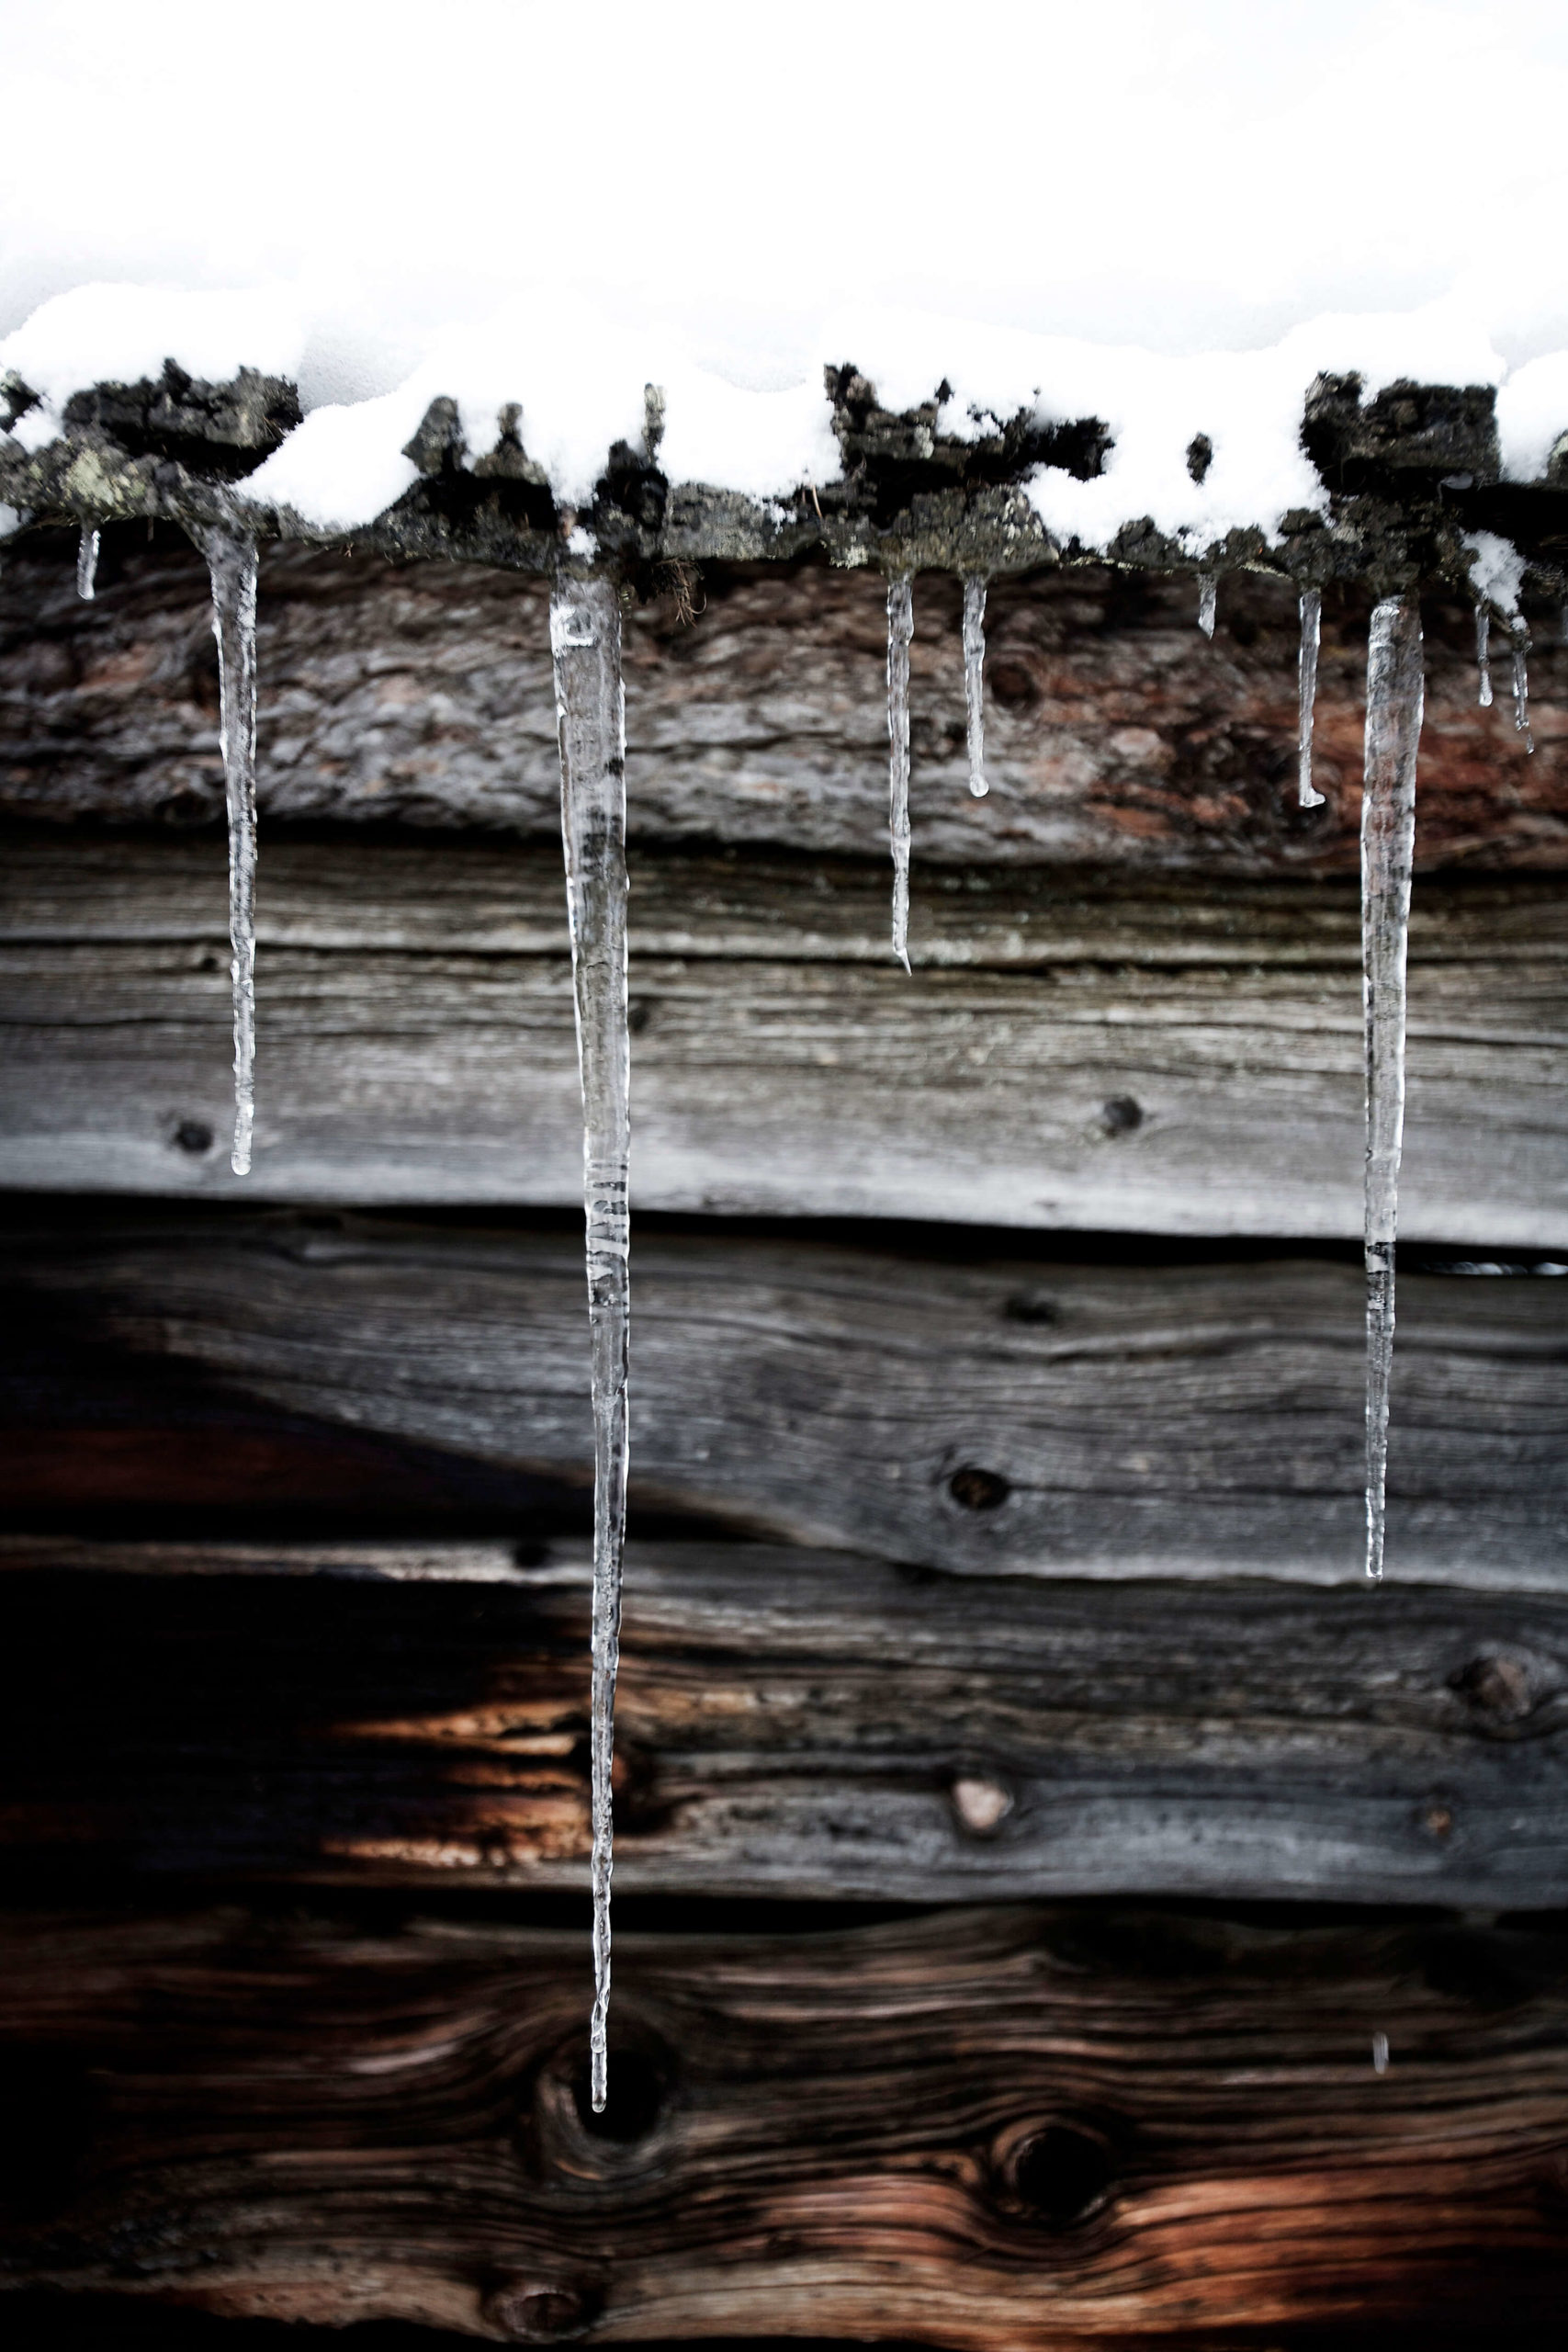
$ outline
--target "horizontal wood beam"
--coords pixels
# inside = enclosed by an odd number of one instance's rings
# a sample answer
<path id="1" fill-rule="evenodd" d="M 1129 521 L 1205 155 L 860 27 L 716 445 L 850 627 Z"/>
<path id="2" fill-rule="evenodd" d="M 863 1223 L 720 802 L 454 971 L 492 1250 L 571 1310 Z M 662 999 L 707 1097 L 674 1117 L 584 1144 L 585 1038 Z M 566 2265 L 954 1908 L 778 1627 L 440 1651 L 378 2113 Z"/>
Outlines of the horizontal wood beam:
<path id="1" fill-rule="evenodd" d="M 454 1920 L 355 1925 L 297 1913 L 0 1918 L 11 2111 L 37 2161 L 11 2167 L 0 2240 L 5 2278 L 323 2324 L 392 2317 L 516 2341 L 808 2335 L 991 2347 L 1122 2339 L 1228 2342 L 1248 2331 L 1434 2318 L 1545 2341 L 1568 2285 L 1562 2135 L 1568 2055 L 1562 1935 L 1450 1923 L 1289 1928 L 1120 1908 L 970 1911 L 798 1938 L 618 1937 L 608 2115 L 596 2126 L 585 2100 L 584 1936 Z"/>
<path id="2" fill-rule="evenodd" d="M 987 799 L 968 793 L 959 582 L 938 574 L 917 581 L 910 688 L 915 866 L 1098 863 L 1129 874 L 1247 875 L 1351 872 L 1357 867 L 1368 597 L 1330 591 L 1325 605 L 1315 742 L 1322 809 L 1296 806 L 1298 602 L 1291 583 L 1240 573 L 1224 579 L 1213 642 L 1199 634 L 1193 581 L 1097 569 L 995 582 L 987 606 Z M 264 831 L 282 820 L 517 832 L 558 846 L 558 768 L 545 582 L 443 562 L 398 566 L 338 553 L 268 549 L 260 572 L 258 791 Z M 666 600 L 626 616 L 629 817 L 633 842 L 887 856 L 885 593 L 880 576 L 715 564 L 705 571 L 690 628 Z M 133 531 L 106 538 L 95 602 L 76 598 L 73 542 L 16 549 L 0 580 L 0 815 L 184 823 L 222 820 L 217 680 L 205 567 L 179 533 L 151 548 Z M 1509 695 L 1478 708 L 1471 602 L 1433 596 L 1423 605 L 1427 685 L 1416 838 L 1419 867 L 1562 869 L 1568 862 L 1568 650 L 1544 628 L 1530 655 L 1535 753 L 1515 729 Z"/>
<path id="3" fill-rule="evenodd" d="M 1168 878 L 1113 888 L 1060 873 L 916 871 L 912 980 L 890 958 L 885 865 L 643 856 L 633 864 L 634 1202 L 638 1208 L 871 1216 L 1186 1233 L 1359 1237 L 1364 1050 L 1354 888 L 1339 881 L 1232 883 L 1217 893 Z M 28 836 L 7 842 L 0 888 L 0 1182 L 16 1186 L 358 1201 L 577 1204 L 581 1188 L 581 1114 L 558 848 L 277 841 L 266 844 L 260 897 L 258 1116 L 254 1173 L 242 1187 L 227 1172 L 231 1051 L 224 857 L 219 842 Z M 1408 1110 L 1401 1218 L 1404 1237 L 1568 1250 L 1568 904 L 1553 880 L 1420 885 L 1412 925 Z"/>
<path id="4" fill-rule="evenodd" d="M 688 1514 L 736 1531 L 969 1573 L 1107 1577 L 1259 1576 L 1307 1582 L 1360 1581 L 1364 1310 L 1359 1265 L 1298 1258 L 1113 1262 L 961 1255 L 646 1227 L 634 1242 L 631 1470 L 633 1511 Z M 0 1231 L 4 1368 L 10 1402 L 3 1488 L 13 1512 L 114 1506 L 126 1440 L 141 1446 L 134 1493 L 155 1504 L 166 1441 L 203 1453 L 209 1503 L 221 1498 L 224 1471 L 211 1431 L 237 1402 L 340 1437 L 441 1450 L 469 1464 L 586 1485 L 592 1459 L 581 1231 L 305 1212 L 14 1206 Z M 1563 1589 L 1568 1527 L 1568 1359 L 1559 1281 L 1407 1273 L 1402 1280 L 1390 1464 L 1390 1575 L 1495 1589 Z M 177 1454 L 162 1474 L 178 1499 Z"/>
<path id="5" fill-rule="evenodd" d="M 1384 1592 L 919 1577 L 869 1559 L 756 1545 L 637 1543 L 628 1551 L 617 1723 L 616 1890 L 630 1894 L 948 1900 L 1092 1894 L 1330 1899 L 1527 1909 L 1568 1902 L 1568 1595 L 1487 1595 L 1393 1585 Z M 10 1868 L 85 1893 L 116 1874 L 581 1890 L 586 1884 L 589 1556 L 584 1544 L 135 1544 L 34 1536 L 0 1538 L 0 1653 L 7 1659 L 0 1849 Z"/>

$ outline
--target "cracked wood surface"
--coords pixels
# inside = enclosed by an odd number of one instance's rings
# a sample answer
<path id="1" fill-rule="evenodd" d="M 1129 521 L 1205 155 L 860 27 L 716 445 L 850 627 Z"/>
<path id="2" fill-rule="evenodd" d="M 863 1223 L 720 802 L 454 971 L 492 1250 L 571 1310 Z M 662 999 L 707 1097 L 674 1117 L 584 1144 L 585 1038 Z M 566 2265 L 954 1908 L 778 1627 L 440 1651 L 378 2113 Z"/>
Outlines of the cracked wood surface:
<path id="1" fill-rule="evenodd" d="M 632 865 L 633 1198 L 637 1208 L 935 1219 L 962 1223 L 1355 1238 L 1361 1231 L 1363 1057 L 1358 905 L 1349 880 L 1238 881 L 1195 895 L 1179 880 L 1108 883 L 1064 872 L 916 869 L 912 981 L 889 956 L 885 864 L 642 854 Z M 581 1117 L 559 849 L 275 839 L 265 846 L 259 898 L 259 1099 L 254 1173 L 243 1189 L 227 1173 L 231 1047 L 224 860 L 218 842 L 29 833 L 7 842 L 0 888 L 0 1182 L 17 1186 L 381 1202 L 576 1204 L 581 1189 Z M 1411 933 L 1409 1087 L 1401 1233 L 1487 1246 L 1568 1247 L 1568 899 L 1555 879 L 1514 877 L 1418 885 Z"/>
<path id="2" fill-rule="evenodd" d="M 803 1936 L 620 1933 L 608 2115 L 597 2129 L 585 2113 L 584 1935 L 486 1923 L 208 1910 L 152 1917 L 7 1915 L 0 1926 L 14 2107 L 39 2155 L 12 2184 L 0 2231 L 6 2283 L 60 2285 L 321 2324 L 397 2317 L 511 2341 L 813 2335 L 989 2347 L 1132 2338 L 1258 2342 L 1255 2330 L 1439 2317 L 1442 2326 L 1546 2331 L 1568 2286 L 1568 2020 L 1562 1933 L 1442 1922 L 1301 1928 L 1121 1907 L 985 1909 Z M 1391 2053 L 1381 2077 L 1370 2055 L 1379 2031 Z"/>
<path id="3" fill-rule="evenodd" d="M 860 1558 L 750 1544 L 632 1544 L 616 1714 L 617 1894 L 945 1900 L 1073 1894 L 1324 1899 L 1524 1908 L 1568 1902 L 1568 1595 L 1215 1585 L 965 1582 Z M 0 1540 L 0 1644 L 8 1664 L 0 1844 L 11 1873 L 88 1898 L 123 1879 L 302 1880 L 446 1890 L 456 1885 L 581 1891 L 587 1859 L 588 1550 L 581 1542 L 130 1543 L 17 1535 Z"/>
<path id="4" fill-rule="evenodd" d="M 637 1512 L 970 1573 L 1116 1577 L 1250 1575 L 1359 1584 L 1365 1304 L 1359 1264 L 1297 1258 L 1073 1262 L 643 1227 L 635 1243 L 630 1505 Z M 592 1461 L 580 1224 L 554 1229 L 305 1212 L 14 1205 L 3 1227 L 6 1494 L 12 1512 L 220 1503 L 231 1476 L 218 1434 L 237 1413 L 250 1430 L 432 1454 L 491 1480 L 490 1508 L 527 1522 L 529 1478 L 582 1492 Z M 1568 1353 L 1560 1280 L 1420 1274 L 1402 1275 L 1389 1476 L 1390 1577 L 1506 1589 L 1562 1590 L 1568 1516 Z M 246 1507 L 267 1501 L 264 1470 Z"/>

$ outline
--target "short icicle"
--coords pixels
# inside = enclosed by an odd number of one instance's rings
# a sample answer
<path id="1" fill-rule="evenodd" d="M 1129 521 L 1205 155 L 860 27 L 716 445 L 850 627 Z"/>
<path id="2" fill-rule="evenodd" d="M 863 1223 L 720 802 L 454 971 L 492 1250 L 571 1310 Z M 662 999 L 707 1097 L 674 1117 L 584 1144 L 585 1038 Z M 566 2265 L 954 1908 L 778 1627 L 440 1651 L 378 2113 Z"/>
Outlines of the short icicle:
<path id="1" fill-rule="evenodd" d="M 1321 591 L 1310 587 L 1300 595 L 1298 782 L 1298 804 L 1303 809 L 1325 806 L 1325 795 L 1316 789 L 1312 781 L 1315 701 L 1321 625 Z"/>
<path id="2" fill-rule="evenodd" d="M 986 647 L 985 622 L 987 581 L 981 575 L 968 575 L 964 580 L 963 639 L 964 666 L 970 792 L 976 798 L 987 796 L 988 789 L 984 765 L 983 675 Z"/>
<path id="3" fill-rule="evenodd" d="M 612 1768 L 627 1468 L 629 1050 L 627 1010 L 627 877 L 626 858 L 625 721 L 620 609 L 615 587 L 604 579 L 562 580 L 552 594 L 550 622 L 562 780 L 562 824 L 584 1128 L 585 1217 L 595 1458 L 591 1696 L 592 1880 L 595 1991 L 591 2027 L 591 2097 L 595 2113 L 604 2109 L 607 2091 L 607 2017 L 611 1981 Z"/>
<path id="4" fill-rule="evenodd" d="M 1485 602 L 1478 602 L 1475 607 L 1476 652 L 1478 677 L 1478 707 L 1491 707 L 1494 700 L 1490 664 L 1490 613 Z"/>
<path id="5" fill-rule="evenodd" d="M 890 838 L 894 873 L 892 945 L 907 972 L 910 969 L 908 949 L 909 902 L 910 831 L 909 807 L 910 746 L 908 697 L 910 654 L 913 628 L 911 574 L 892 575 L 887 587 L 887 708 L 890 750 L 889 758 Z"/>
<path id="6" fill-rule="evenodd" d="M 1199 585 L 1200 589 L 1198 625 L 1206 639 L 1212 640 L 1215 630 L 1217 613 L 1217 579 L 1213 573 L 1200 574 Z"/>
<path id="7" fill-rule="evenodd" d="M 220 671 L 221 738 L 225 772 L 230 856 L 230 924 L 233 1016 L 235 1124 L 231 1166 L 236 1175 L 249 1174 L 252 1157 L 255 1019 L 254 976 L 255 951 L 254 904 L 257 848 L 255 791 L 257 548 L 253 537 L 225 523 L 191 528 L 209 566 Z"/>
<path id="8" fill-rule="evenodd" d="M 84 600 L 92 601 L 96 596 L 96 575 L 100 542 L 99 528 L 84 526 L 80 533 L 77 560 L 76 579 L 78 596 Z"/>
<path id="9" fill-rule="evenodd" d="M 1528 657 L 1530 641 L 1523 616 L 1517 615 L 1511 625 L 1512 656 L 1512 678 L 1515 724 L 1517 731 L 1525 736 L 1527 752 L 1533 755 L 1534 746 L 1529 720 Z"/>
<path id="10" fill-rule="evenodd" d="M 1367 1284 L 1366 1485 L 1367 1575 L 1382 1577 L 1390 1379 L 1394 1323 L 1394 1252 L 1404 1112 L 1407 939 L 1414 844 L 1416 763 L 1424 701 L 1423 652 L 1418 602 L 1411 595 L 1386 598 L 1373 609 L 1369 640 L 1361 841 L 1363 988 L 1366 1087 L 1365 1252 Z"/>

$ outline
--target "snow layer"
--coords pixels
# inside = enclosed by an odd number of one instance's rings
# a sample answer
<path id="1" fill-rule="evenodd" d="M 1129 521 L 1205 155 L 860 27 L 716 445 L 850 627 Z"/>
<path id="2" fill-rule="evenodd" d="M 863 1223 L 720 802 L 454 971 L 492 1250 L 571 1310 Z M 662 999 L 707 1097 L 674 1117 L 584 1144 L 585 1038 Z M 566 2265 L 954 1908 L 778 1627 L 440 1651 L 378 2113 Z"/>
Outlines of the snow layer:
<path id="1" fill-rule="evenodd" d="M 35 447 L 79 385 L 156 374 L 165 356 L 209 379 L 244 364 L 297 379 L 309 417 L 252 485 L 321 528 L 366 524 L 412 481 L 403 448 L 434 394 L 457 399 L 471 459 L 493 444 L 499 410 L 518 403 L 525 446 L 568 505 L 585 503 L 612 440 L 639 441 L 649 382 L 664 390 L 666 471 L 768 499 L 837 472 L 821 368 L 852 359 L 895 408 L 926 401 L 948 380 L 943 431 L 981 432 L 988 417 L 1103 418 L 1116 440 L 1100 480 L 1043 470 L 1031 492 L 1048 528 L 1096 547 L 1144 515 L 1195 548 L 1321 499 L 1297 443 L 1303 395 L 1319 368 L 1496 385 L 1506 466 L 1533 478 L 1568 421 L 1568 292 L 1557 254 L 1567 186 L 1559 130 L 1568 111 L 1568 11 L 1518 0 L 1503 15 L 1473 0 L 1275 0 L 1263 18 L 1244 0 L 1105 0 L 1091 12 L 1044 0 L 993 0 L 981 45 L 913 41 L 893 0 L 797 0 L 787 18 L 690 0 L 652 21 L 628 0 L 599 0 L 591 17 L 523 0 L 454 0 L 434 48 L 382 6 L 273 0 L 255 26 L 170 0 L 128 16 L 102 0 L 11 12 L 0 193 L 0 358 L 45 396 L 18 435 Z M 1507 136 L 1485 135 L 1484 205 L 1446 159 L 1477 152 L 1476 92 L 1506 92 Z M 243 92 L 231 153 L 191 145 L 220 91 Z M 1190 481 L 1185 451 L 1201 432 L 1215 452 L 1202 485 Z"/>

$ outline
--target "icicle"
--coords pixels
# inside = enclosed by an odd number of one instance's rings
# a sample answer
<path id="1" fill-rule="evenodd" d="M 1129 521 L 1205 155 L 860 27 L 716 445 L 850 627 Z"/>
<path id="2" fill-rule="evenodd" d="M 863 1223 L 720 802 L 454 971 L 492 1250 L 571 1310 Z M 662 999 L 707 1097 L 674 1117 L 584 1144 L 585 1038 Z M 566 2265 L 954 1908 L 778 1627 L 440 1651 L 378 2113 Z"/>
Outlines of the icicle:
<path id="1" fill-rule="evenodd" d="M 1534 745 L 1529 723 L 1528 706 L 1528 668 L 1527 658 L 1530 641 L 1523 616 L 1516 616 L 1511 624 L 1512 650 L 1512 676 L 1515 722 L 1516 729 L 1525 736 L 1527 752 L 1533 755 Z"/>
<path id="2" fill-rule="evenodd" d="M 226 524 L 192 527 L 192 534 L 208 561 L 211 583 L 214 633 L 219 651 L 221 737 L 225 771 L 230 855 L 230 922 L 234 1048 L 235 1127 L 231 1166 L 237 1176 L 250 1173 L 254 1108 L 256 822 L 255 786 L 256 667 L 255 639 L 258 559 L 254 538 Z"/>
<path id="3" fill-rule="evenodd" d="M 591 2088 L 593 2111 L 604 2109 L 607 2083 L 606 2029 L 611 1980 L 612 1765 L 627 1465 L 629 1050 L 627 1004 L 625 724 L 620 611 L 615 588 L 603 579 L 560 580 L 552 595 L 550 619 L 562 781 L 562 821 L 584 1125 L 585 1215 L 595 1455 L 591 1721 L 594 1998 L 591 2029 Z"/>
<path id="4" fill-rule="evenodd" d="M 908 806 L 910 752 L 908 696 L 909 652 L 913 631 L 911 574 L 890 577 L 887 591 L 887 708 L 890 746 L 889 769 L 890 831 L 894 876 L 892 941 L 894 951 L 908 972 L 908 933 L 909 904 L 910 826 Z"/>
<path id="5" fill-rule="evenodd" d="M 1298 786 L 1298 806 L 1308 808 L 1325 806 L 1325 796 L 1314 787 L 1312 776 L 1315 698 L 1321 625 L 1321 591 L 1310 587 L 1300 595 Z"/>
<path id="6" fill-rule="evenodd" d="M 1490 669 L 1489 650 L 1490 610 L 1483 601 L 1475 605 L 1476 655 L 1478 670 L 1478 705 L 1482 707 L 1491 707 L 1494 698 Z"/>
<path id="7" fill-rule="evenodd" d="M 984 771 L 983 674 L 986 647 L 985 633 L 987 582 L 983 576 L 970 575 L 964 582 L 963 644 L 964 661 L 970 791 L 975 797 L 985 797 L 989 787 Z"/>
<path id="8" fill-rule="evenodd" d="M 1414 836 L 1416 760 L 1424 702 L 1422 640 L 1418 604 L 1412 595 L 1382 600 L 1373 611 L 1369 639 L 1361 843 L 1363 980 L 1366 1083 L 1365 1253 L 1367 1283 L 1366 1490 L 1367 1575 L 1375 1579 L 1382 1575 L 1389 1392 L 1394 1318 L 1394 1250 L 1404 1095 L 1405 973 Z"/>
<path id="9" fill-rule="evenodd" d="M 1206 638 L 1212 640 L 1215 630 L 1217 609 L 1217 582 L 1214 574 L 1200 574 L 1200 593 L 1198 626 Z"/>
<path id="10" fill-rule="evenodd" d="M 99 528 L 84 526 L 80 533 L 76 572 L 77 593 L 82 599 L 91 601 L 96 598 L 96 574 L 100 541 Z"/>
<path id="11" fill-rule="evenodd" d="M 1381 2076 L 1387 2072 L 1389 2062 L 1389 2045 L 1386 2034 L 1377 2030 L 1372 2037 L 1372 2063 L 1374 2073 Z"/>

